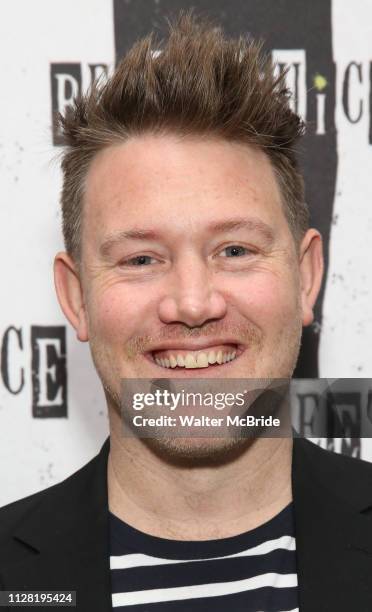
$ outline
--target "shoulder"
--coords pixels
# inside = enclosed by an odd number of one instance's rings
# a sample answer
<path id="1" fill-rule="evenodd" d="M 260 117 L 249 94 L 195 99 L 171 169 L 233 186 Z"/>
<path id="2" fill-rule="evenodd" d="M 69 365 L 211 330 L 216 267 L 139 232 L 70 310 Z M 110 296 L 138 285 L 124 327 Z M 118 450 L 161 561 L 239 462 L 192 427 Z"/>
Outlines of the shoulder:
<path id="1" fill-rule="evenodd" d="M 372 476 L 372 463 L 364 460 L 335 452 L 324 448 L 308 439 L 298 438 L 294 438 L 294 453 L 298 452 L 302 454 L 303 459 L 308 460 L 325 469 L 338 472 L 341 471 L 348 474 L 362 473 L 368 476 Z"/>
<path id="2" fill-rule="evenodd" d="M 348 456 L 329 450 L 325 450 L 315 443 L 305 439 L 295 438 L 293 452 L 293 469 L 294 477 L 303 480 L 307 478 L 312 478 L 332 492 L 340 498 L 344 498 L 361 506 L 366 497 L 372 498 L 372 463 L 361 459 Z"/>
<path id="3" fill-rule="evenodd" d="M 84 498 L 95 479 L 95 475 L 100 468 L 102 472 L 105 455 L 107 455 L 108 439 L 102 448 L 101 452 L 82 467 L 64 480 L 43 490 L 8 504 L 0 508 L 0 549 L 1 547 L 1 542 L 13 532 L 22 521 L 30 515 L 36 513 L 44 514 L 47 509 L 61 515 L 75 505 L 78 505 L 81 499 Z"/>

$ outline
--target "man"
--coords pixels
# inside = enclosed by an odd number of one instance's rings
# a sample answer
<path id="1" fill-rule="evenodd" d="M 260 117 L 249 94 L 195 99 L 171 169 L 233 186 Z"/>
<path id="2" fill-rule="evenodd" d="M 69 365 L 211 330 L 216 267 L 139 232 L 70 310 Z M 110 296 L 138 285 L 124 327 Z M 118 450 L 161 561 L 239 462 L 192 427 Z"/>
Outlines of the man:
<path id="1" fill-rule="evenodd" d="M 76 590 L 77 610 L 176 611 L 194 610 L 367 611 L 372 607 L 372 520 L 372 468 L 369 464 L 328 453 L 306 441 L 285 437 L 248 439 L 225 437 L 125 437 L 121 426 L 121 379 L 284 379 L 292 376 L 300 348 L 302 327 L 310 324 L 323 273 L 321 235 L 309 226 L 302 183 L 293 148 L 304 127 L 291 110 L 283 76 L 278 79 L 256 43 L 224 39 L 222 33 L 186 15 L 178 19 L 160 53 L 150 37 L 139 42 L 123 59 L 107 84 L 96 87 L 62 118 L 67 147 L 62 164 L 64 179 L 62 197 L 63 227 L 66 249 L 55 258 L 55 284 L 61 306 L 81 342 L 89 341 L 93 360 L 105 390 L 110 422 L 110 437 L 97 457 L 63 483 L 3 508 L 0 514 L 0 578 L 2 590 Z"/>

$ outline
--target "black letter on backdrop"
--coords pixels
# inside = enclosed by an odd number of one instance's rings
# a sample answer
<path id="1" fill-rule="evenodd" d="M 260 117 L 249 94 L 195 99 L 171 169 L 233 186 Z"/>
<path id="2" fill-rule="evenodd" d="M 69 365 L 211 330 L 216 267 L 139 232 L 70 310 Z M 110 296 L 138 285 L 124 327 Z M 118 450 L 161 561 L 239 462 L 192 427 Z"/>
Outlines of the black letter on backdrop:
<path id="1" fill-rule="evenodd" d="M 66 360 L 66 330 L 64 326 L 31 326 L 32 373 L 33 398 L 32 407 L 34 417 L 67 417 L 67 383 Z"/>

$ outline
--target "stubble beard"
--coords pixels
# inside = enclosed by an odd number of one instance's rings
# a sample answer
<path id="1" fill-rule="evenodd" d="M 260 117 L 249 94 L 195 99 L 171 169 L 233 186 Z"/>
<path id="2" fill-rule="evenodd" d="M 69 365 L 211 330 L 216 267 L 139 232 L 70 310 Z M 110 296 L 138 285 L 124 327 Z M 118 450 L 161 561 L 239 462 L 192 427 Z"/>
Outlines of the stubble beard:
<path id="1" fill-rule="evenodd" d="M 208 466 L 228 463 L 242 454 L 253 445 L 257 438 L 232 436 L 223 438 L 201 437 L 168 437 L 162 436 L 141 438 L 140 442 L 145 445 L 155 454 L 168 463 L 187 467 Z M 302 320 L 300 303 L 298 299 L 295 321 L 291 327 L 286 329 L 282 335 L 280 344 L 286 349 L 281 360 L 274 359 L 270 368 L 265 373 L 265 378 L 271 379 L 276 378 L 290 379 L 295 368 L 300 350 L 301 342 Z M 119 417 L 122 424 L 120 389 L 116 390 L 113 385 L 109 383 L 99 364 L 110 363 L 109 355 L 104 346 L 93 337 L 90 341 L 90 347 L 93 361 L 103 386 L 109 410 L 113 410 Z M 116 372 L 113 380 L 120 380 L 120 373 Z M 135 434 L 126 434 L 132 437 Z M 261 345 L 258 340 L 257 346 Z"/>

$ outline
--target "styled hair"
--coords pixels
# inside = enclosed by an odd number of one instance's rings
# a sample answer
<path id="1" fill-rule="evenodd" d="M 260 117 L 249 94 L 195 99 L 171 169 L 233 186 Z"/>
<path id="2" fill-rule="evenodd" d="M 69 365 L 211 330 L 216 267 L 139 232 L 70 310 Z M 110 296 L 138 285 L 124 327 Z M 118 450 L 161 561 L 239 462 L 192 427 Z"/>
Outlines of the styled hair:
<path id="1" fill-rule="evenodd" d="M 168 22 L 169 31 L 166 41 L 156 41 L 153 33 L 135 43 L 118 64 L 112 76 L 105 82 L 95 82 L 86 94 L 77 98 L 59 118 L 65 148 L 62 154 L 63 187 L 61 196 L 63 233 L 66 251 L 79 263 L 81 255 L 81 230 L 85 180 L 90 164 L 97 153 L 108 146 L 122 142 L 132 136 L 147 133 L 176 133 L 182 135 L 209 135 L 258 147 L 265 152 L 271 162 L 281 192 L 283 209 L 297 246 L 308 227 L 309 213 L 304 197 L 304 183 L 297 163 L 294 145 L 304 131 L 304 123 L 290 107 L 290 94 L 285 83 L 285 73 L 277 74 L 270 57 L 262 51 L 263 43 L 244 37 L 236 39 L 226 38 L 219 27 L 215 27 L 206 20 L 196 18 L 192 12 L 180 13 L 175 23 Z"/>

